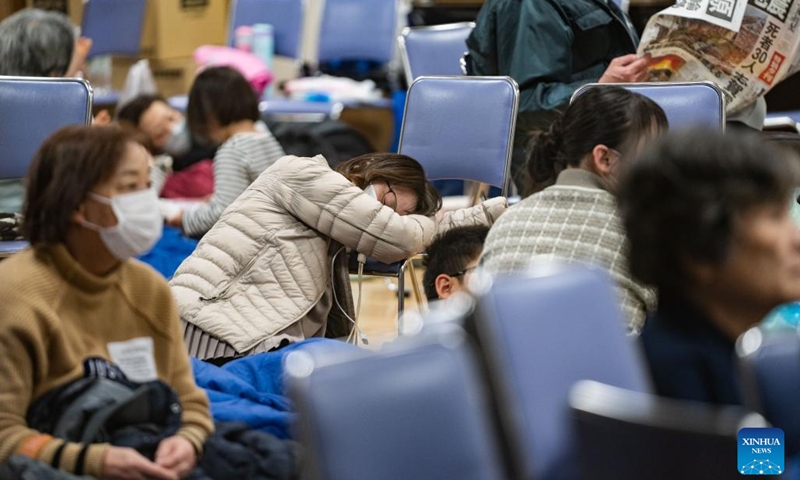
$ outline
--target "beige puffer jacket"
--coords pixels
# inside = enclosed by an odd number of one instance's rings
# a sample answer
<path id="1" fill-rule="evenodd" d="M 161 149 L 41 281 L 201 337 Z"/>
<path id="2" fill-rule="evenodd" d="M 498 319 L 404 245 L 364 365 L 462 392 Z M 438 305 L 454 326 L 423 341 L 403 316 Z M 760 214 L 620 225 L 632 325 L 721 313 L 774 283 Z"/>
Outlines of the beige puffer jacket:
<path id="1" fill-rule="evenodd" d="M 323 157 L 305 158 L 289 156 L 280 159 L 260 176 L 223 214 L 219 221 L 203 238 L 192 255 L 183 262 L 170 282 L 179 306 L 182 319 L 230 345 L 239 353 L 245 353 L 301 320 L 318 303 L 329 287 L 331 262 L 328 252 L 329 241 L 333 240 L 377 260 L 388 263 L 399 261 L 424 250 L 437 232 L 456 225 L 491 224 L 506 208 L 505 198 L 493 199 L 475 207 L 445 214 L 441 221 L 418 215 L 401 216 L 349 182 L 344 176 L 331 170 Z"/>

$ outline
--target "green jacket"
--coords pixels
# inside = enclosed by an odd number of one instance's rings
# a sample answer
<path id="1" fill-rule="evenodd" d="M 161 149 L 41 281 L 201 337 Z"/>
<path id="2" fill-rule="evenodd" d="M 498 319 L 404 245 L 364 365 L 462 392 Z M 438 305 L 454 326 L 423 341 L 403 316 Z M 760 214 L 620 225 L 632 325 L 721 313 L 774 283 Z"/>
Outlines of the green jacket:
<path id="1" fill-rule="evenodd" d="M 508 75 L 519 83 L 521 95 L 519 113 L 551 111 L 565 106 L 575 90 L 584 84 L 598 81 L 613 58 L 636 52 L 638 37 L 627 17 L 611 0 L 607 3 L 603 0 L 487 0 L 478 17 L 475 28 L 467 41 L 475 75 Z"/>

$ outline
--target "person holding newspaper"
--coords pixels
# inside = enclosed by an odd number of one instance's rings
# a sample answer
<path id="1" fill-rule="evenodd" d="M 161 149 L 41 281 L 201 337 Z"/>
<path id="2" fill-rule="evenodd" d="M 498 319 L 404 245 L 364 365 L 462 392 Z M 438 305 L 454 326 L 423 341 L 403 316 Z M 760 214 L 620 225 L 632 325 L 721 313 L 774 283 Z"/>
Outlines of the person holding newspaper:
<path id="1" fill-rule="evenodd" d="M 639 38 L 626 14 L 611 0 L 487 0 L 476 21 L 476 26 L 467 41 L 472 69 L 474 75 L 509 75 L 518 82 L 521 92 L 512 169 L 515 184 L 524 196 L 533 192 L 526 188 L 525 150 L 534 130 L 544 128 L 551 123 L 557 110 L 565 108 L 575 90 L 585 84 L 594 82 L 611 83 L 624 83 L 647 81 L 649 56 L 640 57 L 636 55 Z"/>

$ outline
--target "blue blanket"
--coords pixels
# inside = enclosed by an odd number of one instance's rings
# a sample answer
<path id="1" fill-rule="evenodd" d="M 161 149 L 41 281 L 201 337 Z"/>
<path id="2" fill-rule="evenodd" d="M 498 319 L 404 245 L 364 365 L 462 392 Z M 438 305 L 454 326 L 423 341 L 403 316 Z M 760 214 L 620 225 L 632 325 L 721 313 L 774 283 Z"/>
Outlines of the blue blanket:
<path id="1" fill-rule="evenodd" d="M 150 252 L 140 257 L 138 259 L 151 266 L 169 280 L 183 261 L 192 254 L 199 241 L 184 236 L 181 230 L 173 227 L 164 226 L 162 236 Z"/>
<path id="2" fill-rule="evenodd" d="M 283 361 L 290 352 L 308 349 L 329 351 L 350 350 L 358 348 L 344 342 L 326 339 L 309 339 L 283 348 L 275 352 L 254 355 L 235 360 L 220 367 L 192 358 L 192 363 L 196 384 L 207 391 L 211 405 L 211 412 L 215 421 L 245 422 L 253 428 L 266 432 L 281 438 L 290 438 L 290 427 L 294 419 L 291 403 L 286 396 L 283 383 Z"/>

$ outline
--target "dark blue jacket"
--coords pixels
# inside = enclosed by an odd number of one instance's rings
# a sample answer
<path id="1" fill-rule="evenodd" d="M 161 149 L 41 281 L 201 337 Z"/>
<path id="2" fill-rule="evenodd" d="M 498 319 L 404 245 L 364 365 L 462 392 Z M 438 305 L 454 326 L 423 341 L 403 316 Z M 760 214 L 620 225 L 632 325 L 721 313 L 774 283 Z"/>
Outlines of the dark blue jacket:
<path id="1" fill-rule="evenodd" d="M 646 321 L 641 338 L 657 393 L 662 396 L 680 399 L 700 401 L 715 404 L 742 404 L 740 387 L 734 359 L 735 342 L 717 329 L 703 312 L 683 300 L 660 298 L 657 313 Z"/>

